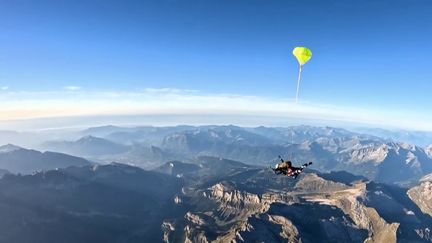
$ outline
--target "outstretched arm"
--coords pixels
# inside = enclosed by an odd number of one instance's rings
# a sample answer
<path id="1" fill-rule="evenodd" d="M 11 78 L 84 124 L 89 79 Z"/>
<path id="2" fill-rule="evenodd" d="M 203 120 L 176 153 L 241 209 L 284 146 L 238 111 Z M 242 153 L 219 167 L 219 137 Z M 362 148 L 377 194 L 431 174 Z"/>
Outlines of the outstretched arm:
<path id="1" fill-rule="evenodd" d="M 284 161 L 280 155 L 278 156 L 281 162 L 283 163 Z"/>

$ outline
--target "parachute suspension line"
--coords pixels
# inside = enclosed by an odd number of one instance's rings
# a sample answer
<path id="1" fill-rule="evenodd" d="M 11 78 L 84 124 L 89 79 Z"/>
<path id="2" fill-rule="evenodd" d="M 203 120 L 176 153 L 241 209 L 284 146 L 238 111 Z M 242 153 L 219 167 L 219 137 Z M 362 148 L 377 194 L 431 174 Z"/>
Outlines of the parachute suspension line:
<path id="1" fill-rule="evenodd" d="M 298 102 L 299 90 L 301 78 L 302 69 L 302 65 L 299 65 L 299 69 L 298 76 L 297 85 L 296 96 L 295 103 L 297 104 Z"/>
<path id="2" fill-rule="evenodd" d="M 294 145 L 293 138 L 294 134 L 294 130 L 292 127 L 291 138 L 291 148 L 292 146 L 291 151 L 290 160 L 293 161 L 293 155 L 294 147 L 293 149 Z"/>

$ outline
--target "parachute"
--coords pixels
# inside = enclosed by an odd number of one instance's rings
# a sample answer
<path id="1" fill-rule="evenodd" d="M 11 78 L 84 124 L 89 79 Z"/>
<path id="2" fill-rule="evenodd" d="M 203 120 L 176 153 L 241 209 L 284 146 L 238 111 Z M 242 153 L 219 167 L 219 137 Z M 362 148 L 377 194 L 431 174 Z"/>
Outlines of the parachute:
<path id="1" fill-rule="evenodd" d="M 312 55 L 312 54 L 311 50 L 305 47 L 295 47 L 293 50 L 293 54 L 296 58 L 299 63 L 300 66 L 302 66 L 311 59 Z"/>
<path id="2" fill-rule="evenodd" d="M 299 167 L 293 167 L 291 161 L 284 161 L 279 155 L 280 163 L 276 164 L 275 168 L 270 167 L 275 174 L 281 174 L 295 178 L 302 173 L 304 169 L 312 164 L 312 162 L 306 163 Z M 310 49 L 305 47 L 295 47 L 292 53 L 296 58 L 299 64 L 299 70 L 297 84 L 296 97 L 295 102 L 298 103 L 298 99 L 301 77 L 302 69 L 303 65 L 307 63 L 312 57 L 312 53 Z M 291 144 L 293 144 L 293 132 L 291 135 Z"/>
<path id="3" fill-rule="evenodd" d="M 311 58 L 312 57 L 312 53 L 310 49 L 306 47 L 295 47 L 292 52 L 299 64 L 299 71 L 298 75 L 296 95 L 295 102 L 298 103 L 299 87 L 300 87 L 301 75 L 303 65 L 307 63 Z M 275 168 L 270 168 L 277 174 L 282 174 L 296 178 L 303 170 L 303 169 L 312 164 L 312 162 L 311 162 L 304 164 L 300 167 L 294 167 L 291 165 L 291 161 L 285 161 L 279 156 L 281 163 L 277 164 Z M 291 134 L 291 144 L 293 144 L 293 134 Z"/>
<path id="4" fill-rule="evenodd" d="M 296 58 L 299 64 L 299 70 L 297 84 L 296 97 L 295 102 L 298 103 L 299 87 L 300 87 L 301 75 L 303 65 L 308 62 L 311 58 L 312 57 L 312 53 L 310 49 L 305 47 L 295 47 L 292 52 L 293 54 Z"/>

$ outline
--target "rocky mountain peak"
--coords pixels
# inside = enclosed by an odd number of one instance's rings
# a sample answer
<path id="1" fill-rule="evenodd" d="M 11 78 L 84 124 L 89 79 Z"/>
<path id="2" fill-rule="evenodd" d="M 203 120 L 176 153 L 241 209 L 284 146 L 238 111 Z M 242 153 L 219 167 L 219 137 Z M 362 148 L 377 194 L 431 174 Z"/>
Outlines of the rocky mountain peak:
<path id="1" fill-rule="evenodd" d="M 428 156 L 432 157 L 432 144 L 430 145 L 427 147 L 426 146 L 425 152 L 426 152 Z"/>
<path id="2" fill-rule="evenodd" d="M 15 151 L 22 149 L 24 148 L 11 144 L 5 144 L 7 145 L 0 146 L 0 153 L 7 153 Z"/>

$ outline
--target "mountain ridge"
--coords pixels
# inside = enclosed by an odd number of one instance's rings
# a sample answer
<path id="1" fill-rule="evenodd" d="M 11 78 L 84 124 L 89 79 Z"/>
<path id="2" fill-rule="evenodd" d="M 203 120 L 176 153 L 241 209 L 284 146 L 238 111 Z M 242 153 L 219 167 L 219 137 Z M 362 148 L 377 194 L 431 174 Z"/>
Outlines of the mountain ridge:
<path id="1" fill-rule="evenodd" d="M 40 170 L 50 170 L 58 168 L 62 168 L 70 166 L 80 166 L 92 164 L 89 161 L 82 158 L 77 157 L 61 153 L 52 152 L 46 151 L 47 152 L 42 152 L 34 150 L 26 149 L 13 145 L 7 145 L 7 147 L 2 146 L 3 150 L 0 154 L 0 169 L 4 169 L 12 173 L 17 173 L 28 174 L 33 173 Z"/>

